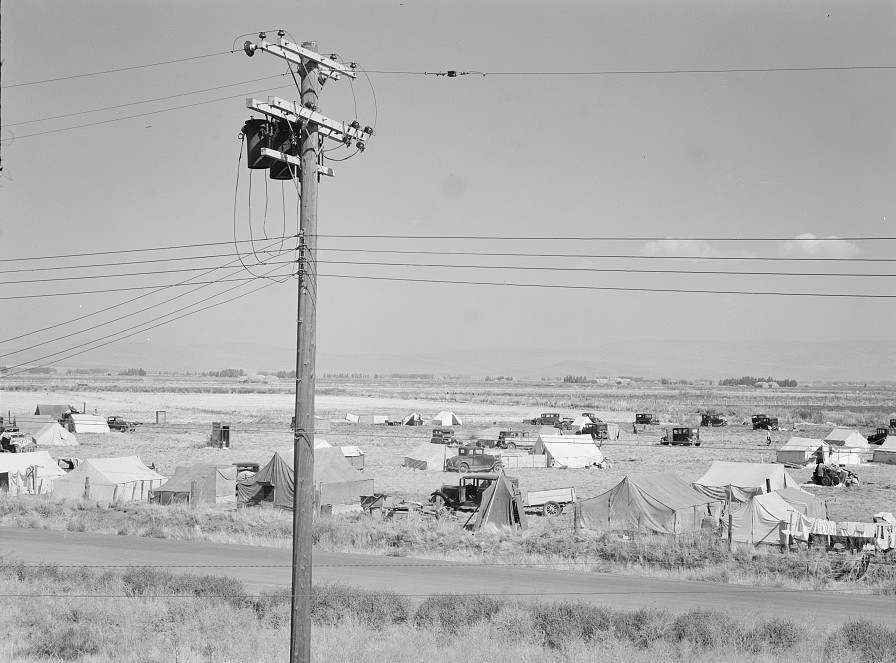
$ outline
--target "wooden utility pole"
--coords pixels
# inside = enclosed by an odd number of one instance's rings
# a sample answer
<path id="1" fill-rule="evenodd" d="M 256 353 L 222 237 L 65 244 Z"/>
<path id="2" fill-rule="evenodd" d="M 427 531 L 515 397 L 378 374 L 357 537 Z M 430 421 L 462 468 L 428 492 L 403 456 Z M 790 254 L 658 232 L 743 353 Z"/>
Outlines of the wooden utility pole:
<path id="1" fill-rule="evenodd" d="M 316 326 L 316 263 L 318 176 L 318 133 L 315 123 L 308 122 L 303 125 L 300 138 L 301 177 L 300 242 L 298 269 L 297 343 L 294 448 L 295 485 L 293 520 L 293 552 L 290 657 L 290 663 L 310 663 L 310 595 L 312 584 L 312 559 L 314 414 Z M 301 81 L 301 106 L 316 110 L 318 103 L 319 85 L 317 62 L 305 59 L 300 67 Z M 317 43 L 305 42 L 301 47 L 317 53 Z"/>
<path id="2" fill-rule="evenodd" d="M 318 52 L 316 42 L 305 42 L 299 46 L 285 39 L 285 32 L 279 31 L 277 44 L 267 42 L 265 33 L 260 34 L 258 43 L 245 42 L 244 51 L 251 57 L 257 50 L 274 55 L 296 65 L 300 80 L 301 101 L 297 104 L 271 96 L 266 103 L 248 98 L 246 106 L 278 121 L 285 121 L 299 140 L 299 157 L 281 151 L 282 145 L 271 145 L 259 148 L 261 155 L 270 159 L 285 162 L 300 172 L 301 184 L 300 229 L 297 266 L 298 286 L 297 313 L 296 386 L 294 415 L 294 493 L 290 657 L 290 663 L 310 663 L 312 564 L 312 528 L 316 502 L 313 476 L 314 456 L 314 416 L 317 278 L 316 273 L 318 184 L 320 175 L 333 176 L 333 171 L 320 163 L 321 142 L 324 137 L 350 147 L 353 143 L 360 153 L 374 132 L 371 127 L 361 128 L 357 120 L 348 123 L 332 120 L 318 112 L 318 96 L 324 81 L 344 76 L 356 78 L 355 65 L 340 64 L 334 56 L 322 57 Z"/>

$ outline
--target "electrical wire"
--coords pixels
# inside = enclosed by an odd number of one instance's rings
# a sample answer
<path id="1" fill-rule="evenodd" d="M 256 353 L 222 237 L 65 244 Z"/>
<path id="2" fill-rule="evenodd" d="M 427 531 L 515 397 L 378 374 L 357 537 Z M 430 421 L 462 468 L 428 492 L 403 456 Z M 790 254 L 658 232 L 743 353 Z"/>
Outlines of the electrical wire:
<path id="1" fill-rule="evenodd" d="M 448 71 L 440 72 L 432 72 L 409 70 L 366 70 L 371 74 L 396 75 L 442 76 L 450 78 L 471 73 L 481 76 L 607 76 L 640 75 L 722 74 L 731 73 L 775 73 L 798 72 L 853 71 L 889 71 L 896 70 L 896 65 L 851 65 L 846 66 L 786 67 L 748 68 L 683 69 L 631 70 L 593 70 L 571 71 L 533 71 L 455 72 L 455 76 L 450 76 Z"/>
<path id="2" fill-rule="evenodd" d="M 896 299 L 896 294 L 841 293 L 797 292 L 741 290 L 628 287 L 595 286 L 581 285 L 503 282 L 391 277 L 363 275 L 334 274 L 317 274 L 321 277 L 328 278 L 382 281 L 461 285 L 496 286 L 526 288 L 597 291 L 643 292 L 658 293 L 709 294 L 740 295 L 759 295 L 793 297 L 820 297 L 874 299 Z"/>
<path id="3" fill-rule="evenodd" d="M 190 272 L 205 271 L 209 267 L 196 267 L 194 268 L 183 268 L 163 270 L 157 270 L 142 272 L 124 272 L 111 274 L 91 275 L 76 275 L 64 277 L 57 277 L 42 279 L 35 279 L 8 281 L 4 281 L 4 286 L 13 285 L 77 280 L 96 279 L 118 278 L 142 276 L 179 273 Z M 275 262 L 259 262 L 258 265 L 263 266 L 275 264 L 288 264 L 294 262 L 291 260 Z M 229 269 L 242 269 L 238 266 L 234 265 Z"/>
<path id="4" fill-rule="evenodd" d="M 534 241 L 636 241 L 640 242 L 693 241 L 716 242 L 783 242 L 787 241 L 798 242 L 861 241 L 896 241 L 896 236 L 793 237 L 766 236 L 762 237 L 686 237 L 626 236 L 525 236 L 518 235 L 506 236 L 472 235 L 434 235 L 420 236 L 389 234 L 327 234 L 317 233 L 316 238 L 361 239 L 435 240 Z"/>
<path id="5" fill-rule="evenodd" d="M 246 277 L 244 278 L 230 278 L 212 281 L 195 281 L 188 283 L 178 283 L 162 285 L 138 286 L 75 291 L 52 293 L 44 293 L 24 295 L 4 296 L 0 296 L 0 300 L 10 300 L 33 299 L 52 297 L 67 297 L 79 295 L 99 294 L 103 294 L 115 292 L 127 292 L 131 291 L 154 290 L 162 288 L 167 288 L 196 285 L 210 285 L 220 283 L 228 283 L 245 282 L 256 280 L 257 277 Z"/>
<path id="6" fill-rule="evenodd" d="M 227 51 L 188 57 L 171 60 L 106 70 L 41 80 L 19 83 L 4 85 L 0 86 L 0 89 L 14 88 L 81 78 L 133 70 L 185 62 L 231 54 L 236 51 Z"/>

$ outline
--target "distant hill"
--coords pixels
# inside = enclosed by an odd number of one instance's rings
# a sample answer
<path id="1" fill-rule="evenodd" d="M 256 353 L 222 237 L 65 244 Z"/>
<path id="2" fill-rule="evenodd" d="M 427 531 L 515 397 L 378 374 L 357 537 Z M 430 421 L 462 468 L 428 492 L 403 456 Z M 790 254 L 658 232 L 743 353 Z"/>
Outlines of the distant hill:
<path id="1" fill-rule="evenodd" d="M 593 348 L 476 348 L 465 351 L 437 352 L 426 354 L 318 354 L 317 372 L 466 374 L 475 376 L 500 375 L 523 377 L 578 375 L 636 375 L 651 378 L 708 378 L 714 380 L 745 375 L 769 375 L 801 381 L 818 380 L 846 380 L 867 381 L 896 380 L 896 341 L 836 341 L 826 342 L 759 340 L 753 341 L 643 341 L 632 340 L 601 345 Z M 66 362 L 65 367 L 104 367 L 114 371 L 139 366 L 148 370 L 199 371 L 240 368 L 250 373 L 259 370 L 287 370 L 294 367 L 295 349 L 246 343 L 222 344 L 163 345 L 120 343 Z"/>

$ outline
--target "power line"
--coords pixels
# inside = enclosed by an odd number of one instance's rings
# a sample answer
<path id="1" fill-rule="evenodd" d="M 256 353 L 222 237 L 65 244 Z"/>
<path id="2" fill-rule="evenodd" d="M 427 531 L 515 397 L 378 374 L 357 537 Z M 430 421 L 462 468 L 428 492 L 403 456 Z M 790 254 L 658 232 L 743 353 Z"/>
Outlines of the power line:
<path id="1" fill-rule="evenodd" d="M 7 258 L 0 258 L 0 262 L 8 262 L 32 260 L 54 260 L 68 258 L 84 257 L 131 253 L 176 250 L 204 247 L 223 246 L 229 246 L 235 243 L 240 244 L 250 243 L 254 240 L 231 240 L 225 241 L 152 247 L 134 248 L 81 253 Z M 298 239 L 298 234 L 268 237 L 265 240 Z"/>
<path id="2" fill-rule="evenodd" d="M 786 241 L 801 242 L 858 241 L 895 241 L 896 237 L 882 236 L 805 237 L 777 237 L 773 236 L 759 237 L 721 237 L 717 236 L 701 237 L 674 236 L 670 237 L 646 236 L 525 236 L 518 235 L 506 236 L 472 235 L 432 235 L 422 236 L 391 234 L 325 234 L 317 233 L 317 238 L 362 239 L 436 240 L 535 241 L 636 241 L 643 242 L 694 241 L 717 242 L 782 242 Z"/>
<path id="3" fill-rule="evenodd" d="M 94 279 L 116 278 L 168 274 L 189 272 L 206 271 L 208 267 L 195 267 L 193 268 L 183 268 L 163 270 L 158 270 L 142 272 L 127 272 L 111 274 L 89 275 L 78 275 L 63 277 L 56 277 L 41 279 L 32 279 L 12 281 L 5 281 L 4 285 L 11 285 L 41 283 L 64 281 Z M 274 264 L 290 264 L 296 262 L 291 259 L 284 261 L 276 261 L 258 262 L 257 265 L 262 266 Z M 234 269 L 241 270 L 242 266 L 217 267 L 216 269 Z"/>
<path id="4" fill-rule="evenodd" d="M 364 280 L 461 285 L 497 286 L 523 288 L 560 289 L 594 291 L 648 292 L 657 293 L 710 294 L 783 296 L 792 297 L 816 297 L 882 299 L 896 299 L 896 294 L 839 293 L 797 292 L 767 291 L 667 288 L 621 287 L 557 284 L 519 283 L 506 281 L 502 282 L 413 278 L 336 274 L 319 274 L 319 277 Z"/>
<path id="5" fill-rule="evenodd" d="M 195 281 L 188 283 L 183 282 L 174 284 L 142 286 L 75 291 L 55 293 L 45 293 L 25 295 L 5 296 L 0 297 L 0 300 L 35 299 L 40 298 L 111 293 L 116 292 L 122 292 L 146 290 L 194 285 L 207 285 L 221 283 L 246 282 L 255 280 L 259 277 L 246 277 L 244 278 L 231 278 L 213 281 Z"/>
<path id="6" fill-rule="evenodd" d="M 51 266 L 5 270 L 0 270 L 0 274 L 23 273 L 95 268 L 117 266 L 129 266 L 141 264 L 145 264 L 169 262 L 200 260 L 233 256 L 238 254 L 232 253 L 220 253 L 218 254 L 205 254 L 165 258 L 150 259 L 97 263 L 83 265 Z"/>
<path id="7" fill-rule="evenodd" d="M 3 128 L 72 117 L 87 114 L 111 110 L 138 105 L 150 103 L 208 92 L 241 85 L 269 80 L 284 76 L 286 74 L 279 74 L 266 77 L 187 92 L 144 100 L 126 103 L 105 107 L 34 119 L 18 122 L 13 122 L 3 125 Z"/>
<path id="8" fill-rule="evenodd" d="M 369 266 L 414 267 L 460 269 L 478 269 L 495 270 L 597 273 L 660 274 L 719 275 L 758 276 L 786 276 L 896 278 L 896 274 L 864 273 L 806 272 L 756 271 L 751 272 L 722 270 L 645 269 L 609 268 L 570 267 L 534 266 L 530 265 L 520 266 L 456 264 L 378 262 L 344 261 L 331 261 L 317 259 L 316 264 Z"/>
<path id="9" fill-rule="evenodd" d="M 227 51 L 188 57 L 171 60 L 106 70 L 41 80 L 12 84 L 0 86 L 0 89 L 4 89 L 48 83 L 87 77 L 140 69 L 190 61 L 232 54 L 236 51 Z"/>
<path id="10" fill-rule="evenodd" d="M 371 74 L 437 76 L 452 78 L 460 76 L 473 75 L 478 77 L 495 76 L 613 76 L 632 75 L 671 75 L 696 74 L 753 73 L 810 72 L 839 71 L 858 71 L 862 70 L 879 71 L 896 70 L 896 66 L 886 65 L 850 65 L 846 66 L 785 67 L 747 68 L 685 69 L 629 70 L 593 70 L 571 71 L 497 71 L 493 72 L 475 71 L 465 72 L 453 70 L 434 72 L 407 70 L 366 70 Z"/>

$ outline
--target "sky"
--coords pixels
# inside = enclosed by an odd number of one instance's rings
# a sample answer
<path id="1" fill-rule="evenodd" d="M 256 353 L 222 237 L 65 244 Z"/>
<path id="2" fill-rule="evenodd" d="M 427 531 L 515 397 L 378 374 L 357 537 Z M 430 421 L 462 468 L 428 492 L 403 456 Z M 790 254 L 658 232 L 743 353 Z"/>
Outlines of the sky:
<path id="1" fill-rule="evenodd" d="M 578 348 L 637 339 L 889 339 L 896 320 L 892 298 L 812 297 L 805 293 L 896 295 L 894 264 L 867 260 L 894 257 L 894 241 L 865 239 L 896 236 L 896 114 L 896 7 L 890 2 L 418 2 L 143 1 L 58 3 L 33 0 L 5 5 L 2 26 L 2 177 L 0 183 L 0 268 L 4 273 L 0 364 L 34 363 L 50 349 L 77 351 L 139 331 L 128 340 L 164 344 L 248 342 L 287 347 L 295 343 L 296 281 L 218 282 L 195 292 L 183 287 L 158 288 L 190 279 L 252 278 L 272 269 L 287 270 L 291 254 L 253 253 L 250 247 L 281 249 L 276 237 L 297 232 L 296 189 L 247 170 L 238 134 L 249 113 L 245 98 L 298 98 L 284 61 L 266 54 L 246 57 L 241 43 L 284 29 L 297 42 L 316 41 L 320 52 L 358 63 L 359 78 L 327 82 L 319 99 L 324 116 L 376 127 L 364 153 L 342 147 L 326 153 L 336 177 L 321 179 L 319 195 L 318 351 L 330 353 L 427 353 L 470 348 Z M 684 274 L 672 271 L 798 272 L 809 276 Z M 804 293 L 798 296 L 697 293 L 693 290 Z M 198 313 L 193 311 L 270 284 L 257 292 Z M 36 363 L 64 362 L 66 352 Z"/>

